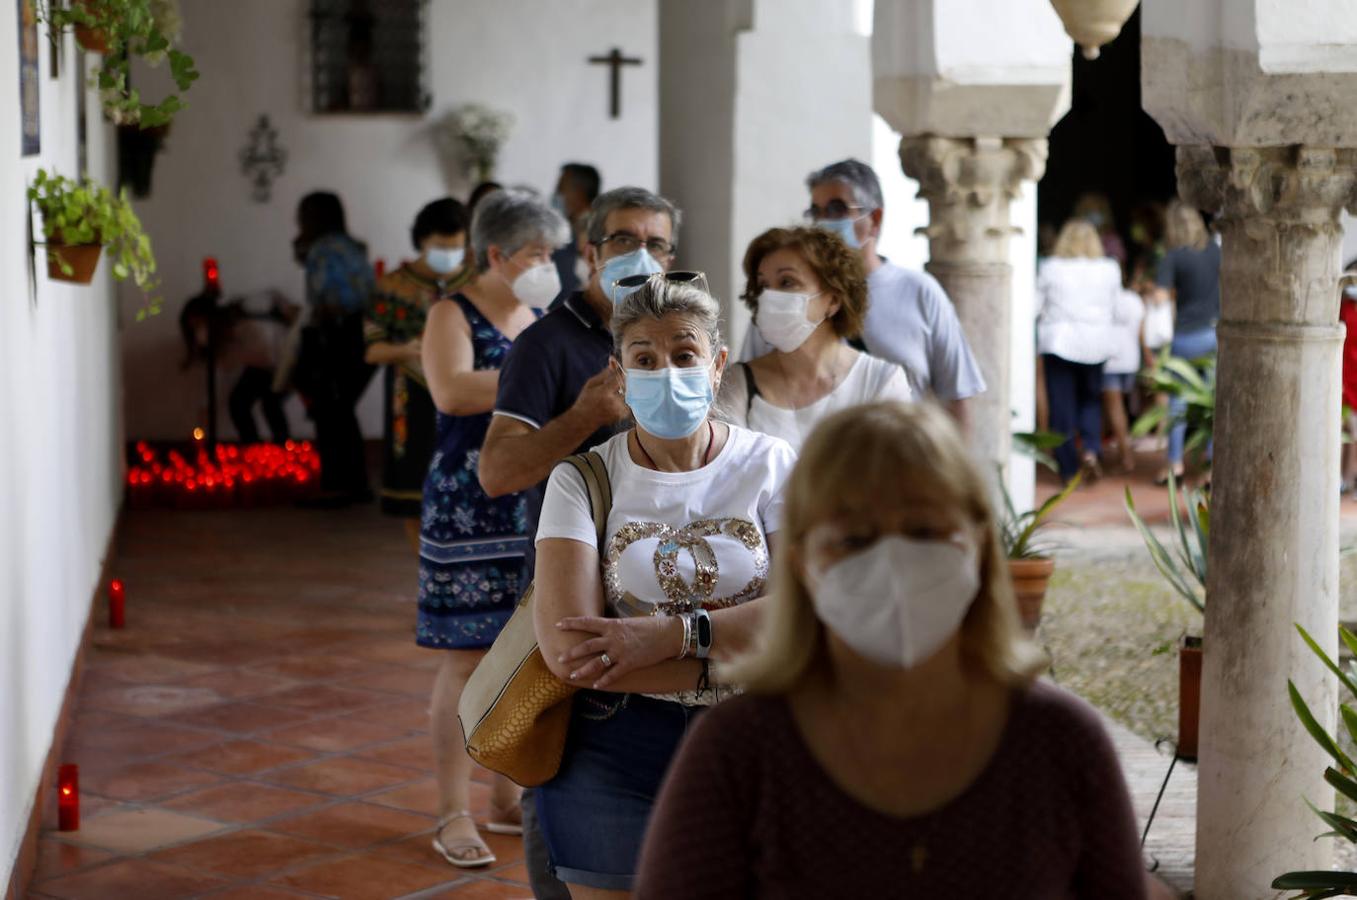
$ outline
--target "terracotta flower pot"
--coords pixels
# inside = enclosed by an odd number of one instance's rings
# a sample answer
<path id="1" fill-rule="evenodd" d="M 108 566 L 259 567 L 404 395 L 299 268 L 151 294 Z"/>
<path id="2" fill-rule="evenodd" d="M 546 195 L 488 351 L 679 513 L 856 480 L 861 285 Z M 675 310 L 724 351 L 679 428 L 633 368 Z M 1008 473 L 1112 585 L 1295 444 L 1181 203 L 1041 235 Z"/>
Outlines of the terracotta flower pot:
<path id="1" fill-rule="evenodd" d="M 1198 750 L 1202 654 L 1202 638 L 1187 636 L 1179 648 L 1180 691 L 1179 710 L 1179 732 L 1177 753 L 1180 758 L 1191 761 L 1196 761 Z"/>
<path id="2" fill-rule="evenodd" d="M 109 52 L 108 34 L 102 30 L 83 25 L 75 25 L 74 32 L 77 43 L 86 51 L 104 54 Z M 87 10 L 91 5 L 96 4 L 99 0 L 75 0 L 76 5 Z"/>
<path id="3" fill-rule="evenodd" d="M 53 280 L 62 281 L 79 284 L 90 284 L 97 268 L 103 245 L 97 243 L 76 245 L 65 245 L 54 239 L 48 243 L 48 275 Z M 62 270 L 61 260 L 72 270 L 69 275 Z"/>
<path id="4" fill-rule="evenodd" d="M 1033 558 L 1031 559 L 1009 559 L 1008 565 L 1020 616 L 1023 624 L 1029 631 L 1034 630 L 1041 621 L 1042 609 L 1049 581 L 1055 568 L 1054 560 L 1047 558 Z"/>
<path id="5" fill-rule="evenodd" d="M 74 32 L 77 43 L 86 51 L 103 54 L 108 53 L 109 49 L 108 39 L 105 32 L 91 28 L 87 26 L 78 25 L 74 27 Z"/>

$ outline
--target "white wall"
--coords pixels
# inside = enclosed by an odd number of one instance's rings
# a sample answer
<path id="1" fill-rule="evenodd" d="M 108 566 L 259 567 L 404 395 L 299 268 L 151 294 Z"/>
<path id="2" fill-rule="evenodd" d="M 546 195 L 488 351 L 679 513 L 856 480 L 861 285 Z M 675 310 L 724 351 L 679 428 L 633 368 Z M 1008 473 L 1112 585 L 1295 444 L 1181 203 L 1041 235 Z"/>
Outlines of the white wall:
<path id="1" fill-rule="evenodd" d="M 334 189 L 345 200 L 351 231 L 391 264 L 412 254 L 407 231 L 420 205 L 450 192 L 464 199 L 469 187 L 458 172 L 448 170 L 431 140 L 430 122 L 457 104 L 474 101 L 513 112 L 518 123 L 496 169 L 497 180 L 534 187 L 550 195 L 560 163 L 573 159 L 598 165 L 606 188 L 631 183 L 653 188 L 657 183 L 657 71 L 655 0 L 572 0 L 569 4 L 521 0 L 430 0 L 429 43 L 431 104 L 429 115 L 314 116 L 305 112 L 306 0 L 183 0 L 184 48 L 194 56 L 202 77 L 192 88 L 156 167 L 152 197 L 137 204 L 155 243 L 164 278 L 165 316 L 129 334 L 122 347 L 129 398 L 155 396 L 155 401 L 128 400 L 127 433 L 138 438 L 182 438 L 202 421 L 202 372 L 183 373 L 176 319 L 181 303 L 200 288 L 200 258 L 218 256 L 226 294 L 275 287 L 299 298 L 302 278 L 290 255 L 296 202 L 311 189 Z M 268 204 L 255 204 L 236 158 L 259 114 L 269 115 L 290 158 Z M 608 68 L 585 62 L 616 45 L 645 64 L 623 70 L 622 119 L 608 118 Z M 366 433 L 381 435 L 381 401 L 376 379 L 360 410 Z M 294 427 L 305 424 L 295 399 L 289 409 Z M 219 420 L 224 436 L 233 434 L 223 404 Z M 131 291 L 122 292 L 125 311 L 137 302 Z"/>
<path id="2" fill-rule="evenodd" d="M 8 88 L 0 91 L 0 246 L 0 886 L 8 882 L 39 781 L 121 495 L 120 381 L 116 347 L 118 319 L 106 260 L 91 287 L 77 287 L 47 281 L 45 259 L 37 257 L 36 297 L 29 288 L 25 185 L 38 167 L 76 174 L 75 66 L 81 58 L 67 37 L 60 80 L 49 79 L 47 38 L 40 29 L 42 155 L 20 159 L 16 17 L 12 3 L 0 17 L 0 68 Z M 96 103 L 91 101 L 90 171 L 107 183 L 110 173 Z"/>

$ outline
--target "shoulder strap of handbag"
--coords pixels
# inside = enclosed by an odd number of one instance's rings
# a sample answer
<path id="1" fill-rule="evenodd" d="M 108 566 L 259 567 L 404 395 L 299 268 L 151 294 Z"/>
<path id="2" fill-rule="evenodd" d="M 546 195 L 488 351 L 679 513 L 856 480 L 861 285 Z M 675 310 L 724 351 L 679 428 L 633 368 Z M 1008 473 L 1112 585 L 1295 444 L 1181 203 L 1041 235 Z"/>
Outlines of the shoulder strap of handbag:
<path id="1" fill-rule="evenodd" d="M 592 518 L 597 532 L 597 546 L 600 557 L 603 555 L 606 536 L 607 522 L 613 502 L 610 478 L 603 459 L 600 454 L 592 450 L 584 453 L 572 455 L 564 460 L 578 471 L 586 486 L 590 498 Z"/>

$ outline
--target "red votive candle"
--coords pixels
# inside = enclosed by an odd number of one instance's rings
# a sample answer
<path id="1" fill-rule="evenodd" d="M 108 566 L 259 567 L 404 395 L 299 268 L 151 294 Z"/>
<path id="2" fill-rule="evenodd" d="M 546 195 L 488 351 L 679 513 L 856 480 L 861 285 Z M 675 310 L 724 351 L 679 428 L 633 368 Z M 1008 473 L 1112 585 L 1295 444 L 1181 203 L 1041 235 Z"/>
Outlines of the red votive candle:
<path id="1" fill-rule="evenodd" d="M 119 579 L 115 579 L 110 582 L 108 591 L 109 611 L 109 627 L 115 629 L 122 629 L 125 624 L 125 591 L 123 582 Z"/>
<path id="2" fill-rule="evenodd" d="M 59 830 L 65 832 L 79 830 L 80 811 L 79 800 L 78 766 L 73 764 L 64 764 L 58 768 L 58 818 Z"/>

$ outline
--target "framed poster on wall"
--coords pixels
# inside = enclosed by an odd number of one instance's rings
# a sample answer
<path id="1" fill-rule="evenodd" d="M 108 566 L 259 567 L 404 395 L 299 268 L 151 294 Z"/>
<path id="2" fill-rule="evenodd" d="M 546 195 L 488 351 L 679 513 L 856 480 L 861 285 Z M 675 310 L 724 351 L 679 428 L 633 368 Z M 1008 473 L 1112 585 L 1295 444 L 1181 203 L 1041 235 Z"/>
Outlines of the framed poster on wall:
<path id="1" fill-rule="evenodd" d="M 39 76 L 39 41 L 36 14 L 32 0 L 16 0 L 19 20 L 19 47 L 22 156 L 30 156 L 40 153 Z"/>

